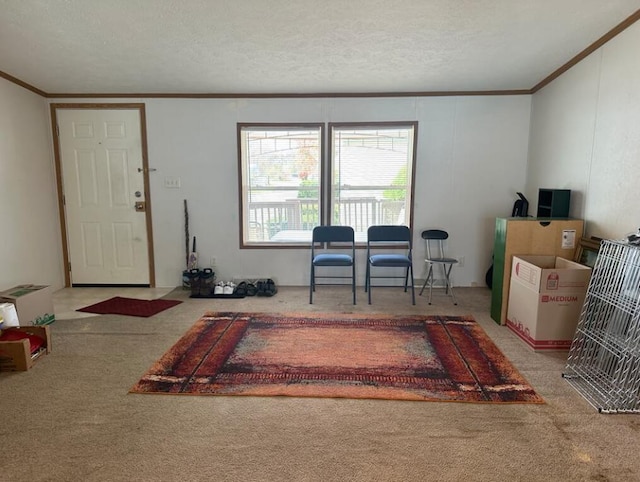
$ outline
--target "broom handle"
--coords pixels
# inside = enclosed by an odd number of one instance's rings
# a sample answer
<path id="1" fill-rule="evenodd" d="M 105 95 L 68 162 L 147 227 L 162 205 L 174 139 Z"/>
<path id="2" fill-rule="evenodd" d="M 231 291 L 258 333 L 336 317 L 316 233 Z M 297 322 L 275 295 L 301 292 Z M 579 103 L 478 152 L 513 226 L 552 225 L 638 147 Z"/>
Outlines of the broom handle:
<path id="1" fill-rule="evenodd" d="M 184 207 L 185 229 L 185 244 L 186 266 L 187 270 L 189 267 L 189 242 L 190 238 L 189 233 L 189 220 L 187 204 L 187 200 L 185 198 L 184 203 Z"/>

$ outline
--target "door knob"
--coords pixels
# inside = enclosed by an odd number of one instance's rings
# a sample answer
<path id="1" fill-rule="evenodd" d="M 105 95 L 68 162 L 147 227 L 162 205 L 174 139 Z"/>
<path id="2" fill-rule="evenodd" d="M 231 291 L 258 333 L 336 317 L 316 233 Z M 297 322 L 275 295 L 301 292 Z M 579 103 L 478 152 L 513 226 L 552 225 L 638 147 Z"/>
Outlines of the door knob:
<path id="1" fill-rule="evenodd" d="M 144 201 L 140 201 L 135 203 L 135 211 L 138 212 L 145 212 L 146 210 L 146 204 Z"/>

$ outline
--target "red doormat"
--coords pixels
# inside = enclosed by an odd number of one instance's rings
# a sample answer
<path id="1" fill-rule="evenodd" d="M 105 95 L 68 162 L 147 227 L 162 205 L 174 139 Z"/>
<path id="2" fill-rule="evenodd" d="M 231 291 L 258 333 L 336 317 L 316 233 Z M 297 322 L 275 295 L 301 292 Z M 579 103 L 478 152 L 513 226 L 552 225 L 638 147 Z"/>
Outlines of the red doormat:
<path id="1" fill-rule="evenodd" d="M 100 314 L 115 314 L 142 317 L 149 317 L 183 302 L 182 301 L 161 299 L 149 300 L 138 299 L 119 297 L 114 297 L 105 301 L 78 309 L 76 311 Z"/>
<path id="2" fill-rule="evenodd" d="M 545 403 L 504 356 L 482 329 L 471 317 L 441 316 L 402 316 L 359 314 L 285 314 L 217 312 L 207 313 L 191 327 L 183 337 L 157 361 L 130 391 L 134 393 L 164 393 L 168 394 L 330 397 L 439 401 L 529 403 Z"/>

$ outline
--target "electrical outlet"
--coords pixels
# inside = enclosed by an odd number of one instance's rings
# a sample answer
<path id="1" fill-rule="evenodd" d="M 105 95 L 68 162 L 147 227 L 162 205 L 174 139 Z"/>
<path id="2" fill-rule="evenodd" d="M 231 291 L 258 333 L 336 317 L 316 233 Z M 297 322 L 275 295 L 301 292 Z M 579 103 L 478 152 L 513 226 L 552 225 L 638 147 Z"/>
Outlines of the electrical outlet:
<path id="1" fill-rule="evenodd" d="M 459 267 L 463 267 L 464 265 L 465 258 L 464 256 L 460 256 L 456 258 L 458 261 L 458 265 Z"/>
<path id="2" fill-rule="evenodd" d="M 165 177 L 164 180 L 164 187 L 167 188 L 171 188 L 176 189 L 181 187 L 181 181 L 180 177 Z"/>
<path id="3" fill-rule="evenodd" d="M 211 268 L 215 268 L 217 264 L 217 258 L 216 256 L 212 256 L 210 259 L 210 266 Z"/>

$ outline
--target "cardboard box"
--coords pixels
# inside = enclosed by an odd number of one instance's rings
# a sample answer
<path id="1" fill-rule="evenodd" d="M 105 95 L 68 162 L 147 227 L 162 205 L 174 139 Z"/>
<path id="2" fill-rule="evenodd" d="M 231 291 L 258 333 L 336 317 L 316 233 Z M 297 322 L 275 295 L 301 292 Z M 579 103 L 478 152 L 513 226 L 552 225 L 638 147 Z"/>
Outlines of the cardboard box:
<path id="1" fill-rule="evenodd" d="M 591 274 L 591 268 L 563 258 L 552 256 L 513 256 L 507 316 L 507 326 L 534 350 L 568 350 L 572 342 L 583 305 Z"/>
<path id="2" fill-rule="evenodd" d="M 0 292 L 0 301 L 13 303 L 16 307 L 16 310 L 20 326 L 37 325 L 47 325 L 54 322 L 55 320 L 51 289 L 49 286 L 35 285 L 20 285 L 4 291 Z"/>
<path id="3" fill-rule="evenodd" d="M 574 259 L 578 241 L 583 235 L 584 221 L 576 219 L 497 218 L 496 222 L 493 255 L 493 265 L 491 281 L 491 317 L 498 323 L 502 325 L 506 324 L 513 256 L 528 255 L 534 255 L 555 256 L 570 260 Z"/>
<path id="4" fill-rule="evenodd" d="M 17 341 L 0 341 L 0 371 L 25 371 L 30 369 L 36 361 L 46 354 L 50 353 L 51 347 L 50 326 L 31 326 L 29 327 L 10 328 L 9 330 L 15 330 L 35 335 L 44 339 L 44 344 L 39 350 L 32 354 L 30 348 L 31 346 L 29 340 L 25 339 Z"/>

